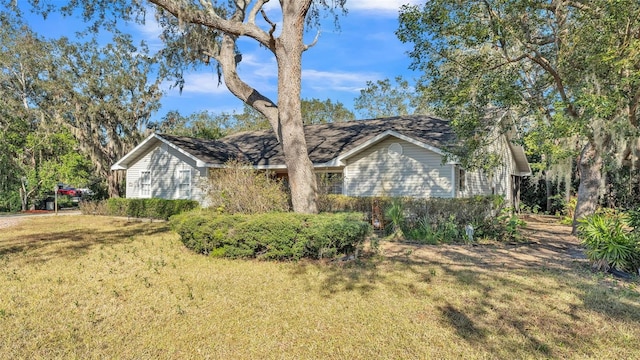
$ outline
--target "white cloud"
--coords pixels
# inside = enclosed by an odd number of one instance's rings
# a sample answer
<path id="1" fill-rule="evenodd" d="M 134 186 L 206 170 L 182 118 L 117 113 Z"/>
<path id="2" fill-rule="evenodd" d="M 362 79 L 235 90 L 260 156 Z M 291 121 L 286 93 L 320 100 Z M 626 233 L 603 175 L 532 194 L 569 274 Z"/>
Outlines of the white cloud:
<path id="1" fill-rule="evenodd" d="M 423 2 L 423 0 L 347 0 L 346 6 L 348 10 L 357 11 L 367 11 L 386 12 L 391 13 L 396 16 L 401 6 L 407 4 L 417 5 Z"/>
<path id="2" fill-rule="evenodd" d="M 212 72 L 197 72 L 184 74 L 184 86 L 182 90 L 182 96 L 188 96 L 191 94 L 212 94 L 212 95 L 229 93 L 223 81 L 219 86 L 218 83 L 217 75 L 211 71 Z M 169 96 L 173 95 L 177 96 L 180 95 L 178 88 L 168 89 L 175 83 L 171 82 L 164 82 L 163 87 Z"/>
<path id="3" fill-rule="evenodd" d="M 155 13 L 152 8 L 147 8 L 144 24 L 134 23 L 129 23 L 137 33 L 140 38 L 146 42 L 152 52 L 161 50 L 164 46 L 164 45 L 160 37 L 162 33 L 162 28 L 156 20 L 154 15 Z"/>
<path id="4" fill-rule="evenodd" d="M 305 88 L 310 88 L 316 90 L 321 90 L 325 91 L 330 90 L 336 91 L 351 92 L 355 93 L 362 89 L 366 86 L 366 82 L 370 80 L 375 80 L 380 78 L 380 74 L 375 73 L 338 72 L 311 70 L 303 70 L 302 76 L 302 80 Z"/>
<path id="5" fill-rule="evenodd" d="M 154 17 L 147 14 L 144 24 L 137 24 L 137 28 L 141 35 L 150 40 L 158 40 L 162 33 L 162 29 L 158 22 L 156 21 Z"/>
<path id="6" fill-rule="evenodd" d="M 254 53 L 246 53 L 238 66 L 238 74 L 243 81 L 265 95 L 269 96 L 276 91 L 277 85 L 277 68 L 274 60 L 265 60 Z M 208 94 L 213 95 L 228 94 L 229 91 L 224 83 L 224 77 L 222 83 L 218 86 L 218 78 L 213 67 L 209 67 L 208 70 L 187 73 L 183 74 L 185 83 L 182 92 L 183 96 Z M 169 95 L 178 95 L 178 91 L 173 89 L 169 91 L 169 87 L 174 83 L 166 83 L 163 87 Z"/>

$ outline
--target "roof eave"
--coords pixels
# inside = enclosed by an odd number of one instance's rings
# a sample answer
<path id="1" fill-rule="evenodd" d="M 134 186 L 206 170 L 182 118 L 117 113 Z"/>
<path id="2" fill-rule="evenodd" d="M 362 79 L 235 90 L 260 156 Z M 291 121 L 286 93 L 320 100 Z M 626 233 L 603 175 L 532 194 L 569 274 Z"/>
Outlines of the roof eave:
<path id="1" fill-rule="evenodd" d="M 354 148 L 338 156 L 333 160 L 329 161 L 332 162 L 340 163 L 344 164 L 344 160 L 345 160 L 357 154 L 371 146 L 391 136 L 400 139 L 436 153 L 440 155 L 445 156 L 446 152 L 438 148 L 423 142 L 397 132 L 392 130 L 388 130 L 375 136 Z"/>
<path id="2" fill-rule="evenodd" d="M 150 143 L 154 141 L 158 141 L 165 144 L 191 159 L 196 163 L 196 167 L 207 167 L 207 163 L 184 150 L 170 141 L 155 133 L 153 133 L 133 149 L 121 158 L 121 159 L 111 166 L 110 170 L 128 170 L 131 161 L 141 155 L 151 147 Z"/>
<path id="3" fill-rule="evenodd" d="M 148 143 L 159 137 L 154 133 L 149 136 L 134 148 L 117 161 L 116 163 L 111 166 L 110 170 L 124 170 L 128 169 L 130 160 L 132 160 L 141 150 L 146 148 Z"/>

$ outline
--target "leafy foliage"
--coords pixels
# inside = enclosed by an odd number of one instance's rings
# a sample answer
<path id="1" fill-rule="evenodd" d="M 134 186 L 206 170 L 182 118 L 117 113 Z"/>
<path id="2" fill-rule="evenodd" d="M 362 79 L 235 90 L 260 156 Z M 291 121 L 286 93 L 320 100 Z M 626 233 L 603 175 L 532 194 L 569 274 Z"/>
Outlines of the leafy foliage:
<path id="1" fill-rule="evenodd" d="M 405 224 L 405 220 L 404 207 L 403 202 L 401 198 L 394 198 L 391 202 L 391 204 L 385 208 L 384 214 L 390 225 L 390 230 L 394 236 L 403 237 L 403 233 L 402 228 Z"/>
<path id="2" fill-rule="evenodd" d="M 520 228 L 525 224 L 505 205 L 504 198 L 497 196 L 447 199 L 439 198 L 420 199 L 416 198 L 385 198 L 351 197 L 340 195 L 324 195 L 319 198 L 320 211 L 338 212 L 343 211 L 354 211 L 364 213 L 370 220 L 374 202 L 378 202 L 381 208 L 385 210 L 385 224 L 391 224 L 389 228 L 390 232 L 398 234 L 401 239 L 425 243 L 441 243 L 460 242 L 464 241 L 465 227 L 469 225 L 473 226 L 476 238 L 481 237 L 502 241 L 520 240 Z"/>
<path id="3" fill-rule="evenodd" d="M 224 115 L 215 115 L 207 111 L 192 114 L 188 116 L 183 116 L 176 110 L 168 112 L 161 121 L 149 124 L 149 128 L 153 129 L 156 133 L 165 133 L 178 136 L 186 136 L 204 139 L 209 139 L 213 140 L 226 136 L 227 120 Z"/>
<path id="4" fill-rule="evenodd" d="M 408 81 L 399 76 L 394 79 L 396 84 L 395 87 L 389 79 L 379 80 L 375 82 L 367 81 L 365 89 L 360 90 L 360 94 L 354 101 L 354 108 L 363 116 L 369 118 L 375 118 L 396 116 L 409 115 L 416 113 L 426 113 L 425 102 L 422 101 L 420 92 L 415 91 Z"/>
<path id="5" fill-rule="evenodd" d="M 53 190 L 53 183 L 60 181 L 80 186 L 107 187 L 111 195 L 119 195 L 121 174 L 110 171 L 110 166 L 132 148 L 142 137 L 151 114 L 158 108 L 161 92 L 158 79 L 154 82 L 149 79 L 153 62 L 144 44 L 135 45 L 130 36 L 117 32 L 112 33 L 111 43 L 100 46 L 95 38 L 72 41 L 66 38 L 46 39 L 33 32 L 22 20 L 19 13 L 9 14 L 2 12 L 0 16 L 2 31 L 0 38 L 0 94 L 3 98 L 2 119 L 12 124 L 1 129 L 14 134 L 1 135 L 12 144 L 16 137 L 24 137 L 16 145 L 21 145 L 22 151 L 8 150 L 16 156 L 16 162 L 12 163 L 12 191 L 22 191 L 23 207 L 44 192 Z M 15 178 L 26 178 L 17 185 Z M 95 182 L 108 183 L 104 186 L 96 186 Z"/>
<path id="6" fill-rule="evenodd" d="M 198 211 L 185 213 L 172 217 L 170 221 L 172 229 L 178 233 L 186 247 L 196 252 L 218 257 L 243 258 L 255 258 L 267 260 L 296 260 L 304 257 L 317 258 L 324 258 L 352 252 L 363 243 L 371 227 L 361 220 L 361 215 L 353 213 L 327 214 L 314 215 L 290 213 L 236 214 L 222 214 L 209 210 Z"/>
<path id="7" fill-rule="evenodd" d="M 514 125 L 524 136 L 520 141 L 531 150 L 543 154 L 545 170 L 577 155 L 581 148 L 581 179 L 576 210 L 576 218 L 588 213 L 595 208 L 601 183 L 601 159 L 619 167 L 626 164 L 633 169 L 640 168 L 640 149 L 637 142 L 640 131 L 640 74 L 636 71 L 640 58 L 637 34 L 640 29 L 640 2 L 629 0 L 603 2 L 543 1 L 509 0 L 505 1 L 461 1 L 433 0 L 420 5 L 407 5 L 402 8 L 397 34 L 401 41 L 412 43 L 412 68 L 423 72 L 420 86 L 424 89 L 425 98 L 441 116 L 452 119 L 457 134 L 465 145 L 458 154 L 463 162 L 482 164 L 485 159 L 485 150 L 491 142 L 490 131 L 498 125 L 505 126 L 499 131 L 506 131 Z M 497 125 L 491 109 L 499 109 L 504 115 L 502 124 Z"/>
<path id="8" fill-rule="evenodd" d="M 342 122 L 355 120 L 355 115 L 349 110 L 339 101 L 334 102 L 328 98 L 324 101 L 313 98 L 311 99 L 302 99 L 301 104 L 301 108 L 303 121 L 304 125 L 319 124 L 337 122 Z"/>
<path id="9" fill-rule="evenodd" d="M 629 220 L 625 213 L 620 213 L 611 212 L 607 213 L 601 212 L 586 217 L 580 221 L 578 226 L 579 236 L 586 248 L 586 255 L 595 268 L 606 271 L 612 268 L 622 271 L 626 271 L 634 273 L 640 268 L 640 235 L 636 232 L 631 232 L 626 228 L 629 224 Z"/>
<path id="10" fill-rule="evenodd" d="M 183 116 L 177 111 L 171 111 L 160 121 L 149 125 L 157 132 L 208 139 L 216 139 L 235 132 L 272 129 L 268 119 L 258 111 L 245 104 L 242 112 L 238 112 L 213 114 L 205 111 L 187 116 Z M 302 118 L 305 125 L 350 121 L 355 119 L 354 114 L 347 109 L 341 102 L 334 102 L 329 99 L 322 101 L 318 99 L 301 99 Z"/>

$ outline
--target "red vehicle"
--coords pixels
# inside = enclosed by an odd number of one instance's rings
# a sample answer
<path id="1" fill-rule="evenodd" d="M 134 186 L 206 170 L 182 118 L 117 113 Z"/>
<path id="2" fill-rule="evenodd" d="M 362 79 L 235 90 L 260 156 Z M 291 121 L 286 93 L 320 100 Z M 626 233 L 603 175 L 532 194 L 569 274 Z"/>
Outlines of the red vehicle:
<path id="1" fill-rule="evenodd" d="M 57 191 L 59 195 L 67 195 L 73 197 L 80 197 L 81 195 L 81 191 L 77 189 L 73 188 L 62 188 Z"/>

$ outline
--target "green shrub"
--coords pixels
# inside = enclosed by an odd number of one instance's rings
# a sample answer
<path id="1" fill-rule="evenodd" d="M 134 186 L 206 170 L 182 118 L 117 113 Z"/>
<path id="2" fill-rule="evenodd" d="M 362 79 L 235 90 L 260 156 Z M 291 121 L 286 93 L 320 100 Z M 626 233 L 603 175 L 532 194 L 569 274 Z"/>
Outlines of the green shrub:
<path id="1" fill-rule="evenodd" d="M 512 208 L 505 207 L 503 206 L 504 200 L 503 198 L 498 198 L 494 200 L 494 207 L 498 210 L 496 215 L 488 219 L 478 231 L 478 236 L 481 236 L 501 241 L 510 241 L 514 240 L 518 241 L 522 239 L 520 228 L 526 224 L 524 221 L 519 218 L 517 214 L 513 213 Z"/>
<path id="2" fill-rule="evenodd" d="M 635 273 L 640 266 L 640 247 L 638 234 L 627 229 L 629 219 L 625 214 L 607 213 L 596 213 L 579 220 L 578 227 L 578 234 L 583 243 L 586 248 L 586 255 L 595 268 L 606 271 L 613 267 L 618 270 Z"/>
<path id="3" fill-rule="evenodd" d="M 433 245 L 438 244 L 439 240 L 441 237 L 438 229 L 434 227 L 428 217 L 423 217 L 416 222 L 413 228 L 409 229 L 406 233 L 408 239 L 419 242 L 420 243 Z"/>
<path id="4" fill-rule="evenodd" d="M 404 236 L 403 233 L 403 229 L 402 229 L 405 224 L 405 211 L 402 198 L 394 198 L 389 206 L 385 210 L 384 214 L 390 226 L 390 232 L 396 237 L 400 237 Z"/>
<path id="5" fill-rule="evenodd" d="M 209 254 L 216 249 L 218 249 L 218 255 L 222 249 L 230 230 L 237 224 L 245 219 L 240 215 L 213 216 L 210 211 L 200 209 L 172 216 L 170 222 L 172 229 L 178 233 L 182 241 L 186 247 L 198 253 Z"/>
<path id="6" fill-rule="evenodd" d="M 640 232 L 640 208 L 636 208 L 638 209 L 627 210 L 628 221 L 628 225 L 633 228 L 634 231 L 639 232 Z"/>
<path id="7" fill-rule="evenodd" d="M 369 224 L 361 220 L 362 215 L 351 213 L 313 215 L 292 213 L 234 214 L 223 214 L 210 210 L 197 210 L 171 217 L 170 222 L 172 229 L 178 233 L 186 247 L 198 253 L 221 257 L 271 259 L 280 260 L 299 259 L 304 257 L 313 258 L 323 258 L 352 252 L 363 243 L 370 230 Z"/>
<path id="8" fill-rule="evenodd" d="M 450 243 L 457 242 L 464 240 L 462 236 L 463 232 L 463 227 L 456 220 L 455 215 L 451 214 L 446 221 L 438 223 L 433 222 L 426 216 L 418 220 L 413 227 L 406 230 L 407 239 L 411 241 L 415 241 L 419 243 L 428 244 Z"/>
<path id="9" fill-rule="evenodd" d="M 301 232 L 308 241 L 305 256 L 316 258 L 332 257 L 338 254 L 345 254 L 354 252 L 358 246 L 362 244 L 371 230 L 370 225 L 366 222 L 362 221 L 362 213 L 337 213 L 335 214 L 324 214 L 316 215 L 306 218 L 306 223 Z"/>
<path id="10" fill-rule="evenodd" d="M 136 218 L 140 218 L 161 219 L 166 220 L 173 215 L 197 208 L 199 206 L 198 201 L 181 199 L 175 200 L 153 198 L 149 199 L 111 198 L 106 201 L 106 205 L 100 205 L 92 206 L 87 203 L 80 206 L 83 213 L 91 213 L 92 210 L 97 211 L 98 208 L 105 213 L 99 215 L 124 216 Z"/>
<path id="11" fill-rule="evenodd" d="M 459 242 L 464 241 L 464 230 L 467 225 L 472 225 L 475 231 L 475 238 L 484 237 L 499 240 L 511 240 L 520 238 L 519 229 L 524 223 L 505 206 L 504 198 L 499 196 L 479 196 L 468 198 L 397 198 L 383 197 L 379 198 L 365 197 L 350 197 L 342 195 L 325 195 L 319 197 L 318 205 L 321 211 L 337 212 L 342 211 L 353 211 L 365 213 L 365 218 L 370 219 L 374 201 L 378 202 L 379 206 L 385 210 L 385 224 L 391 224 L 390 229 L 396 234 L 402 234 L 406 240 L 429 244 Z"/>

